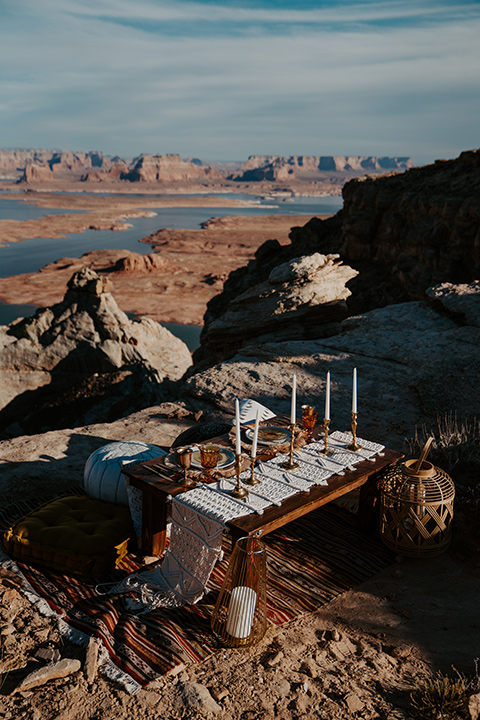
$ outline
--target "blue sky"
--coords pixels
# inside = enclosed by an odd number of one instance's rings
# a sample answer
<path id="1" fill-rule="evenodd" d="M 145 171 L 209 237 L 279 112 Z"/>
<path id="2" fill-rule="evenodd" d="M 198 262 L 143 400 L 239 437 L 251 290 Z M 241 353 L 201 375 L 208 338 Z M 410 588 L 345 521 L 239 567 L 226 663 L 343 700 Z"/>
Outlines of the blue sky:
<path id="1" fill-rule="evenodd" d="M 244 160 L 249 154 L 374 155 L 411 156 L 418 164 L 457 156 L 463 150 L 480 146 L 480 0 L 451 1 L 435 0 L 355 0 L 344 2 L 304 0 L 201 1 L 165 0 L 0 0 L 0 147 L 30 147 L 95 150 L 130 158 L 143 152 L 191 155 L 207 160 Z"/>

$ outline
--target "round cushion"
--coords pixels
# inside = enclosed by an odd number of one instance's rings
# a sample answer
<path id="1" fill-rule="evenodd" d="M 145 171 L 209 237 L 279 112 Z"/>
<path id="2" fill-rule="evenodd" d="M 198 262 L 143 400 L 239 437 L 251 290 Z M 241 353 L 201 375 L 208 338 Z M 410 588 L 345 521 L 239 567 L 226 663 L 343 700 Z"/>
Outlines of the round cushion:
<path id="1" fill-rule="evenodd" d="M 95 450 L 87 459 L 84 471 L 84 487 L 87 494 L 91 497 L 118 504 L 125 505 L 129 504 L 126 486 L 122 470 L 122 464 L 138 463 L 164 455 L 164 451 L 157 446 L 139 441 L 125 441 L 123 442 L 112 442 Z"/>

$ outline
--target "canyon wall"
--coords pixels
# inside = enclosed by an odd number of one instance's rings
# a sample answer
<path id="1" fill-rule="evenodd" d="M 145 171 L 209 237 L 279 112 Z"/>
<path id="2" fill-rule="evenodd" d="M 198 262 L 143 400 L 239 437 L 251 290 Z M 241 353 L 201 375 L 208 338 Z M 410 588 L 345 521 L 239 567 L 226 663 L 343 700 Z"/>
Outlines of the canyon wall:
<path id="1" fill-rule="evenodd" d="M 350 181 L 343 187 L 344 207 L 335 217 L 325 220 L 314 218 L 304 227 L 291 228 L 290 245 L 280 247 L 273 239 L 260 247 L 253 261 L 231 274 L 225 283 L 223 293 L 210 300 L 205 317 L 201 349 L 194 355 L 198 363 L 212 363 L 231 356 L 261 331 L 263 322 L 250 311 L 243 318 L 239 313 L 248 296 L 250 308 L 264 303 L 265 289 L 277 268 L 296 259 L 316 253 L 326 257 L 334 255 L 353 271 L 346 282 L 346 293 L 340 298 L 345 305 L 345 314 L 352 315 L 399 302 L 423 299 L 427 288 L 442 282 L 469 283 L 480 277 L 480 151 L 468 151 L 455 159 L 374 178 L 367 177 Z M 276 328 L 284 339 L 324 337 L 334 327 L 319 320 L 325 309 L 321 300 L 315 312 L 316 322 L 307 322 L 308 312 L 296 313 L 296 320 L 286 311 L 276 315 Z M 295 288 L 289 283 L 281 288 L 284 298 Z"/>

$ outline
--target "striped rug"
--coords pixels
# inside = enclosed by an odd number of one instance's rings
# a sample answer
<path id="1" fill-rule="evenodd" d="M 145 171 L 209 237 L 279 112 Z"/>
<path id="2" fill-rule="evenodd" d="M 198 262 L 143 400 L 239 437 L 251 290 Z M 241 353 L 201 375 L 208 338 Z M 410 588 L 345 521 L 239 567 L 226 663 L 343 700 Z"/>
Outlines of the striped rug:
<path id="1" fill-rule="evenodd" d="M 230 557 L 229 543 L 225 543 L 225 559 L 215 567 L 209 582 L 208 592 L 198 604 L 184 608 L 155 610 L 147 615 L 137 616 L 127 612 L 123 596 L 99 596 L 95 590 L 96 582 L 88 582 L 77 577 L 62 575 L 38 566 L 17 564 L 29 584 L 32 596 L 36 595 L 48 604 L 48 611 L 63 618 L 62 626 L 73 640 L 93 636 L 101 639 L 110 677 L 122 681 L 132 692 L 180 665 L 200 662 L 220 648 L 210 629 L 210 618 Z M 354 516 L 339 507 L 329 505 L 295 521 L 266 537 L 268 564 L 268 618 L 275 625 L 282 625 L 306 613 L 312 612 L 343 592 L 370 577 L 391 562 L 393 556 L 374 535 L 367 535 L 357 529 Z M 139 559 L 131 554 L 126 556 L 118 568 L 106 581 L 117 581 L 139 568 Z M 0 513 L 0 528 L 2 532 L 16 519 L 32 509 L 23 503 Z"/>

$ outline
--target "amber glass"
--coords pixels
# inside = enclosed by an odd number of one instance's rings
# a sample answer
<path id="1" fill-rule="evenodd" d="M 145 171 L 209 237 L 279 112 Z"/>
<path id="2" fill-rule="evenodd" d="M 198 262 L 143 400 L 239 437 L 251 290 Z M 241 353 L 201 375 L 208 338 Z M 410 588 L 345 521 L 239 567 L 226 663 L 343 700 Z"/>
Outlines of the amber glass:
<path id="1" fill-rule="evenodd" d="M 217 465 L 220 451 L 220 447 L 216 445 L 206 445 L 204 446 L 200 446 L 200 461 L 202 466 L 205 471 L 205 475 L 204 477 L 205 481 L 210 482 L 212 479 L 211 472 Z"/>
<path id="2" fill-rule="evenodd" d="M 318 414 L 313 407 L 305 404 L 302 408 L 302 425 L 306 432 L 307 436 L 307 441 L 310 442 L 312 438 L 312 434 L 317 422 Z"/>

